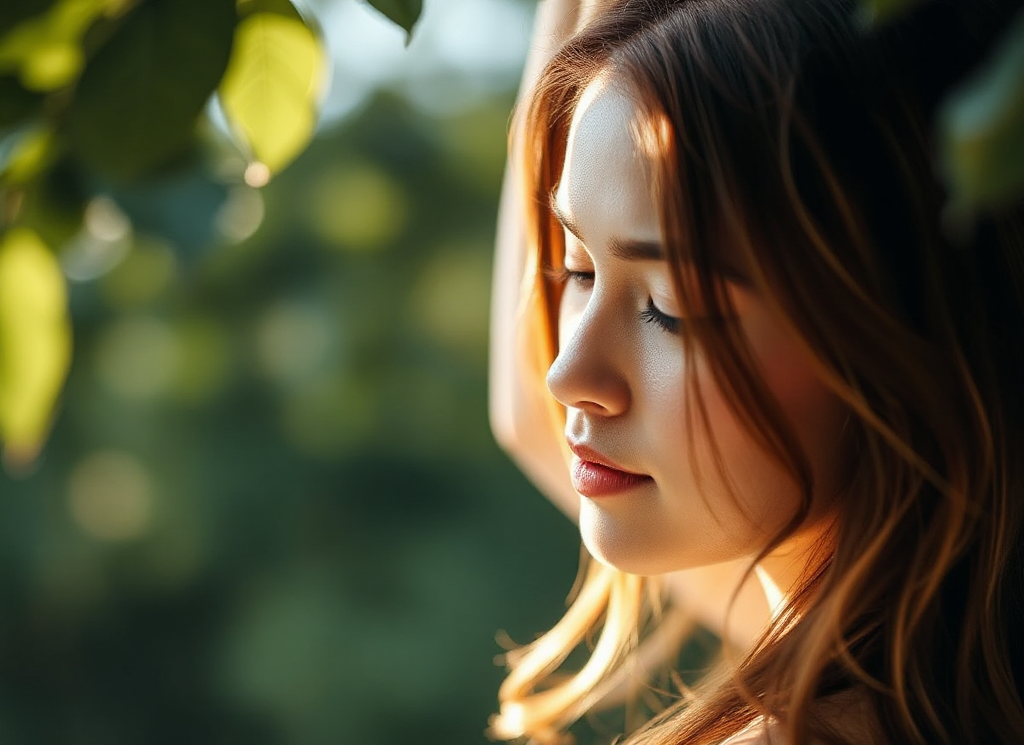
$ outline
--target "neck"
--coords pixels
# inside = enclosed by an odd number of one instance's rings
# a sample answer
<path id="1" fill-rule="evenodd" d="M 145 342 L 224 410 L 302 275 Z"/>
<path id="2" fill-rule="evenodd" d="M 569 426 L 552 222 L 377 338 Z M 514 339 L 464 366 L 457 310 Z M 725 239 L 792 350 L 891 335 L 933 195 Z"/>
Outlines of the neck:
<path id="1" fill-rule="evenodd" d="M 772 609 L 761 586 L 746 574 L 749 567 L 749 559 L 741 559 L 713 565 L 674 572 L 666 578 L 674 595 L 696 620 L 721 637 L 730 646 L 743 651 L 750 649 L 767 627 Z"/>
<path id="2" fill-rule="evenodd" d="M 666 578 L 672 591 L 697 621 L 716 633 L 737 650 L 750 650 L 782 609 L 803 580 L 807 567 L 816 560 L 823 535 L 820 531 L 805 533 L 789 540 L 756 565 L 754 571 L 755 580 L 747 573 L 751 560 L 747 558 L 673 573 Z"/>
<path id="3" fill-rule="evenodd" d="M 829 538 L 829 524 L 826 523 L 816 528 L 808 528 L 788 539 L 757 564 L 755 571 L 770 610 L 771 620 L 775 619 L 808 576 L 808 570 L 816 566 L 822 557 L 821 551 Z"/>

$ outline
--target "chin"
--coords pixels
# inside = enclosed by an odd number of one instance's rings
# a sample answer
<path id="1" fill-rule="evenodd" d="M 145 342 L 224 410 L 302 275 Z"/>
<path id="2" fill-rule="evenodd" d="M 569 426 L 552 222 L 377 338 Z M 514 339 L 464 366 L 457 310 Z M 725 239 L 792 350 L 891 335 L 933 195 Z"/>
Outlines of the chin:
<path id="1" fill-rule="evenodd" d="M 669 556 L 667 551 L 661 551 L 648 531 L 639 526 L 622 525 L 619 521 L 611 519 L 584 499 L 580 515 L 580 530 L 583 543 L 589 553 L 601 563 L 628 574 L 643 576 L 655 576 L 690 566 L 678 556 Z"/>
<path id="2" fill-rule="evenodd" d="M 591 541 L 584 540 L 584 544 L 587 550 L 593 558 L 603 564 L 626 574 L 649 577 L 666 573 L 663 571 L 659 571 L 641 557 L 623 554 L 613 549 L 609 551 L 607 546 L 595 545 Z"/>
<path id="3" fill-rule="evenodd" d="M 664 516 L 650 513 L 645 516 L 638 510 L 619 511 L 604 509 L 600 504 L 588 499 L 582 499 L 579 524 L 583 544 L 591 555 L 603 564 L 628 574 L 643 576 L 656 576 L 682 570 L 695 569 L 751 556 L 757 553 L 733 542 L 706 536 L 700 541 L 684 528 L 670 529 Z"/>

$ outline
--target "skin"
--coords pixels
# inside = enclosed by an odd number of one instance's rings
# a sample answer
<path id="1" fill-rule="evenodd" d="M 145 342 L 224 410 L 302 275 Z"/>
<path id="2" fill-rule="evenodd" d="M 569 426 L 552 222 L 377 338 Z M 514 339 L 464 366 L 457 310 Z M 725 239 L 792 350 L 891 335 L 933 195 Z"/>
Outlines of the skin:
<path id="1" fill-rule="evenodd" d="M 653 575 L 735 561 L 756 555 L 797 509 L 799 496 L 795 483 L 775 461 L 756 444 L 717 387 L 700 354 L 685 356 L 680 337 L 651 321 L 651 313 L 678 318 L 681 314 L 665 260 L 624 256 L 621 245 L 660 245 L 661 229 L 651 189 L 651 148 L 643 144 L 634 103 L 605 75 L 586 88 L 570 128 L 567 155 L 552 207 L 566 227 L 566 269 L 570 272 L 560 311 L 560 351 L 547 376 L 549 391 L 567 408 L 566 438 L 594 449 L 621 469 L 651 477 L 625 491 L 604 497 L 581 497 L 579 519 L 583 541 L 595 557 L 630 574 Z M 843 468 L 841 434 L 846 411 L 815 377 L 782 323 L 751 289 L 729 282 L 727 290 L 766 383 L 789 418 L 811 464 L 815 487 L 811 516 L 787 542 L 759 565 L 764 580 L 786 592 L 804 567 L 809 547 L 825 534 Z M 686 376 L 697 376 L 711 425 L 710 432 L 687 428 L 688 404 L 683 393 Z M 712 467 L 712 442 L 717 443 L 724 460 L 724 474 Z"/>

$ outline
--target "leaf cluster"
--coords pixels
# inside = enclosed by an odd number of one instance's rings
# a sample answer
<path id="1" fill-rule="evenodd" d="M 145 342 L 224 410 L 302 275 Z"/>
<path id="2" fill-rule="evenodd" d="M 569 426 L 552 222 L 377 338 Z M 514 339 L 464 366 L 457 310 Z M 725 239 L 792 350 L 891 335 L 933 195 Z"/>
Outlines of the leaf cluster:
<path id="1" fill-rule="evenodd" d="M 942 105 L 936 122 L 939 144 L 938 160 L 949 190 L 952 214 L 968 216 L 978 210 L 997 208 L 1020 199 L 1024 192 L 1024 8 L 1020 8 L 1014 22 L 1005 30 L 987 58 L 964 85 L 952 93 Z M 862 0 L 867 23 L 879 25 L 895 20 L 924 4 L 941 0 Z"/>
<path id="2" fill-rule="evenodd" d="M 328 78 L 328 58 L 318 27 L 288 0 L 25 0 L 0 7 L 0 288 L 27 283 L 56 288 L 37 303 L 17 302 L 25 293 L 9 293 L 0 306 L 0 436 L 9 462 L 28 464 L 43 442 L 70 358 L 69 320 L 62 272 L 55 258 L 41 259 L 36 248 L 57 252 L 89 226 L 83 223 L 89 202 L 101 194 L 112 196 L 131 217 L 131 193 L 148 185 L 181 178 L 181 172 L 199 170 L 209 180 L 210 101 L 216 101 L 246 162 L 244 181 L 259 187 L 294 160 L 312 139 Z M 410 33 L 421 11 L 421 0 L 371 0 L 371 4 Z M 33 353 L 24 340 L 43 338 Z"/>

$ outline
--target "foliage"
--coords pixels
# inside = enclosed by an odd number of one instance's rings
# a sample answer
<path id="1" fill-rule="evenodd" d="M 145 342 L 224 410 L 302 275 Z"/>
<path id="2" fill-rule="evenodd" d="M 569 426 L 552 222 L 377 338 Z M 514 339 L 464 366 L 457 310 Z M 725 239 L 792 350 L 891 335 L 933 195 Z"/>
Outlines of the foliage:
<path id="1" fill-rule="evenodd" d="M 990 57 L 964 86 L 949 95 L 940 112 L 937 124 L 940 147 L 938 157 L 949 189 L 951 213 L 963 218 L 978 210 L 1001 207 L 1024 197 L 1024 10 L 1020 10 L 1015 22 L 1005 33 Z M 883 24 L 911 11 L 920 4 L 939 0 L 862 0 L 868 23 Z"/>
<path id="2" fill-rule="evenodd" d="M 315 129 L 318 105 L 325 88 L 325 54 L 313 31 L 288 1 L 246 0 L 241 4 L 242 14 L 235 35 L 235 47 L 231 64 L 219 86 L 219 99 L 225 115 L 246 147 L 251 159 L 260 162 L 272 173 L 277 173 L 305 148 Z"/>
<path id="3" fill-rule="evenodd" d="M 907 12 L 913 7 L 926 0 L 863 0 L 863 10 L 868 21 L 872 23 L 885 22 Z"/>
<path id="4" fill-rule="evenodd" d="M 65 286 L 62 272 L 53 255 L 29 228 L 18 228 L 8 232 L 0 243 L 0 338 L 4 338 L 6 348 L 16 350 L 18 354 L 7 354 L 0 358 L 0 432 L 7 447 L 8 463 L 17 466 L 32 461 L 49 425 L 48 413 L 34 402 L 55 400 L 69 365 L 70 337 Z"/>
<path id="5" fill-rule="evenodd" d="M 287 0 L 87 0 L 35 0 L 6 4 L 0 15 L 0 239 L 11 230 L 30 231 L 57 253 L 89 227 L 82 222 L 86 205 L 99 195 L 126 195 L 122 209 L 130 213 L 135 193 L 193 172 L 213 184 L 207 159 L 212 129 L 205 123 L 209 102 L 216 93 L 231 132 L 248 162 L 243 178 L 260 186 L 291 163 L 312 138 L 327 79 L 327 56 L 315 27 Z M 21 386 L 8 376 L 0 378 L 0 397 L 19 403 L 0 407 L 0 432 L 9 458 L 26 459 L 40 447 L 60 391 L 60 385 Z M 13 332 L 18 317 L 28 330 L 50 322 L 33 318 L 34 307 L 27 305 L 8 317 L 0 338 L 0 365 L 20 369 L 36 358 L 24 344 L 32 335 L 23 330 Z M 64 367 L 53 362 L 70 356 L 70 336 L 50 335 L 57 347 L 32 377 L 47 381 L 62 379 Z M 420 10 L 418 3 L 381 2 L 381 10 L 410 32 Z M 49 265 L 38 262 L 19 270 L 32 274 L 34 283 L 50 284 Z M 142 212 L 161 209 L 151 204 L 142 206 Z"/>
<path id="6" fill-rule="evenodd" d="M 407 42 L 422 11 L 422 0 L 369 0 L 370 4 L 388 18 L 407 31 Z"/>
<path id="7" fill-rule="evenodd" d="M 231 54 L 235 23 L 234 0 L 150 0 L 134 7 L 107 30 L 108 38 L 89 56 L 88 63 L 79 78 L 59 128 L 66 132 L 68 149 L 85 167 L 121 179 L 135 179 L 155 170 L 187 150 L 192 141 L 194 128 L 209 96 L 223 76 Z"/>
<path id="8" fill-rule="evenodd" d="M 1008 31 L 991 58 L 966 86 L 949 98 L 940 118 L 944 170 L 953 189 L 953 198 L 968 209 L 980 205 L 1000 205 L 1019 198 L 1024 194 L 1024 12 Z"/>

